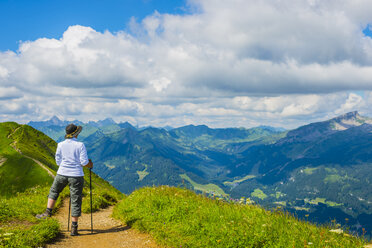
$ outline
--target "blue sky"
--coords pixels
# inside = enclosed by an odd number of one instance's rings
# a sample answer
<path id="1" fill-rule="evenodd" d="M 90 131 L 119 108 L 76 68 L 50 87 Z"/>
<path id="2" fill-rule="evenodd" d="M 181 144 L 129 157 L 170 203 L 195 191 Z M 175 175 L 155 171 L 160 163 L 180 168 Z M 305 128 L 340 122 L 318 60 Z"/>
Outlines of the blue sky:
<path id="1" fill-rule="evenodd" d="M 98 31 L 102 32 L 106 30 L 113 32 L 126 29 L 131 17 L 140 20 L 156 11 L 160 13 L 176 13 L 181 14 L 185 12 L 186 8 L 185 0 L 91 0 L 38 0 L 34 1 L 26 0 L 2 0 L 0 3 L 0 50 L 18 50 L 19 41 L 35 40 L 41 37 L 54 38 L 60 38 L 63 33 L 69 26 L 78 24 L 91 27 Z"/>
<path id="2" fill-rule="evenodd" d="M 205 124 L 212 127 L 250 127 L 262 125 L 279 126 L 290 128 L 316 121 L 328 119 L 356 109 L 363 115 L 372 117 L 372 14 L 372 0 L 351 1 L 347 0 L 289 0 L 285 1 L 257 0 L 89 0 L 45 1 L 5 0 L 0 3 L 0 121 L 14 121 L 25 123 L 31 120 L 44 120 L 56 115 L 61 119 L 86 121 L 112 118 L 116 121 L 128 121 L 135 125 L 170 126 L 181 126 L 189 124 Z"/>
<path id="3" fill-rule="evenodd" d="M 372 37 L 372 24 L 368 24 L 364 30 L 363 31 L 364 34 L 369 37 Z"/>

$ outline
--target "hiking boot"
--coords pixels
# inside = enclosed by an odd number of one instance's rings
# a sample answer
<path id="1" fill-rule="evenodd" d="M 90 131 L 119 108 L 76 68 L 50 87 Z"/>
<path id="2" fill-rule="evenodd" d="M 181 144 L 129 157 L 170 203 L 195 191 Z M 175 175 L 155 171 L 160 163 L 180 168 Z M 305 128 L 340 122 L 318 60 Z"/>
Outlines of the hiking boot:
<path id="1" fill-rule="evenodd" d="M 52 212 L 51 212 L 47 210 L 45 212 L 41 214 L 37 214 L 35 217 L 38 219 L 45 219 L 52 216 Z"/>
<path id="2" fill-rule="evenodd" d="M 78 225 L 72 225 L 71 228 L 71 234 L 69 235 L 74 236 L 80 235 L 78 233 Z"/>

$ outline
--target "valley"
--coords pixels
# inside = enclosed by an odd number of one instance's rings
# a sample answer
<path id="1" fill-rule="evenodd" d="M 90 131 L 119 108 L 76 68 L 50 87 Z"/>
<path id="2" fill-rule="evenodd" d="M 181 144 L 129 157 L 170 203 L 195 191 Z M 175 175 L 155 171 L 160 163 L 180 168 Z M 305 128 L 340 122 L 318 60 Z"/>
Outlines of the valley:
<path id="1" fill-rule="evenodd" d="M 82 123 L 84 130 L 80 138 L 86 145 L 90 156 L 95 162 L 95 172 L 108 181 L 122 192 L 128 194 L 136 189 L 146 186 L 167 185 L 185 187 L 207 195 L 239 200 L 242 196 L 271 209 L 282 207 L 301 218 L 321 223 L 336 221 L 342 225 L 347 225 L 356 232 L 361 233 L 361 229 L 367 230 L 366 235 L 371 235 L 372 199 L 370 188 L 372 177 L 372 119 L 362 116 L 357 112 L 351 112 L 323 122 L 313 123 L 288 131 L 268 127 L 215 129 L 204 126 L 188 126 L 176 128 L 137 128 L 127 123 L 116 123 L 109 119 L 98 122 Z M 50 121 L 30 124 L 57 140 L 62 140 L 65 122 L 55 118 Z"/>

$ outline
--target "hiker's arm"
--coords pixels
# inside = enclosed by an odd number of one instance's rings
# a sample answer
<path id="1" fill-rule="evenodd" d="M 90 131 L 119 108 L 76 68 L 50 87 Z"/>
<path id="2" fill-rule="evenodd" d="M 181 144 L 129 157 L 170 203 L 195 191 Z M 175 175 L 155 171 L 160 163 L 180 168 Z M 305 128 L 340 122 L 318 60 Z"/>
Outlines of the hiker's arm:
<path id="1" fill-rule="evenodd" d="M 80 154 L 80 161 L 81 165 L 85 167 L 92 168 L 93 166 L 93 164 L 89 158 L 88 160 L 88 157 L 86 149 L 84 144 L 82 144 Z"/>
<path id="2" fill-rule="evenodd" d="M 55 156 L 55 160 L 57 165 L 59 166 L 61 164 L 62 160 L 62 156 L 61 151 L 59 145 L 58 143 L 56 152 Z"/>

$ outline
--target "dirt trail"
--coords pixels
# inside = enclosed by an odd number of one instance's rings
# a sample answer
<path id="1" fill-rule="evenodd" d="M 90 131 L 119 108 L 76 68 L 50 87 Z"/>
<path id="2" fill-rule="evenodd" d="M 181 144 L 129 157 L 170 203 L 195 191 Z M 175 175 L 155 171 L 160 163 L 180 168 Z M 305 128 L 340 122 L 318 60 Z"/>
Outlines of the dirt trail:
<path id="1" fill-rule="evenodd" d="M 62 231 L 61 236 L 55 243 L 45 246 L 48 248 L 65 248 L 69 247 L 80 248 L 86 247 L 93 248 L 117 247 L 144 248 L 158 248 L 154 240 L 149 235 L 141 233 L 127 226 L 123 226 L 120 222 L 110 217 L 113 207 L 112 207 L 93 213 L 93 226 L 94 230 L 92 234 L 91 231 L 90 214 L 83 214 L 79 219 L 79 236 L 71 237 L 67 231 L 68 205 L 68 199 L 64 201 L 64 202 L 61 208 L 55 216 L 55 217 L 61 224 Z"/>

